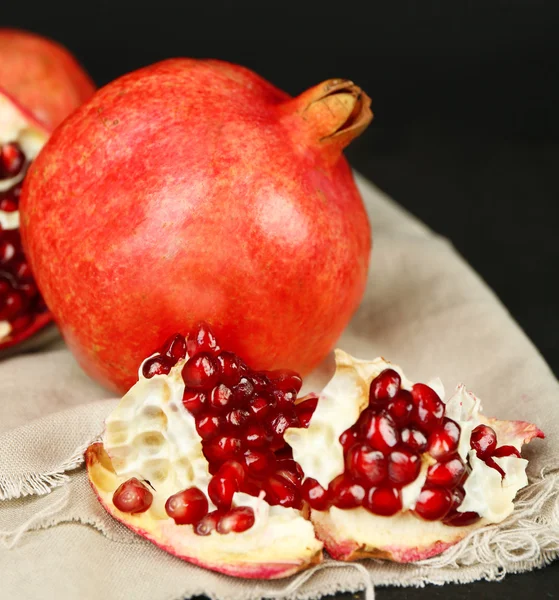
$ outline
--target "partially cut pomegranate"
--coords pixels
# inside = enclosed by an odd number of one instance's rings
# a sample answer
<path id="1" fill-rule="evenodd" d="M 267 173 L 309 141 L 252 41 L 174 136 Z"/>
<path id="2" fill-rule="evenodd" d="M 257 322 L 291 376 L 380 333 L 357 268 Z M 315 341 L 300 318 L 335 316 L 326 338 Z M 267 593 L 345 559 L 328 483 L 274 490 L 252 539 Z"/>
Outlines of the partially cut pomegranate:
<path id="1" fill-rule="evenodd" d="M 439 554 L 462 539 L 474 529 L 504 520 L 513 511 L 513 500 L 518 490 L 528 484 L 525 472 L 527 461 L 519 457 L 521 445 L 544 434 L 534 425 L 523 422 L 488 419 L 480 414 L 481 402 L 461 385 L 446 404 L 434 388 L 442 389 L 440 381 L 431 385 L 409 382 L 400 368 L 381 359 L 362 362 L 337 349 L 336 354 L 337 369 L 333 378 L 320 394 L 317 406 L 306 429 L 287 429 L 285 437 L 307 478 L 303 482 L 304 496 L 312 509 L 311 518 L 318 536 L 333 557 L 344 561 L 367 557 L 384 558 L 400 562 L 415 561 Z M 400 395 L 411 395 L 412 408 L 393 414 L 393 402 Z M 357 485 L 363 490 L 340 503 L 338 488 L 347 493 Z"/>
<path id="2" fill-rule="evenodd" d="M 138 364 L 168 337 L 203 320 L 209 321 L 224 346 L 247 360 L 256 369 L 290 368 L 305 375 L 328 354 L 358 305 L 365 288 L 371 243 L 369 221 L 343 150 L 371 122 L 370 98 L 350 80 L 330 79 L 293 98 L 246 68 L 214 60 L 174 59 L 155 64 L 119 78 L 103 88 L 59 128 L 33 166 L 22 196 L 22 229 L 25 248 L 45 298 L 70 347 L 86 372 L 106 385 L 124 391 L 134 384 Z M 212 353 L 212 341 L 202 332 L 187 343 Z M 193 377 L 213 361 L 207 357 L 191 371 Z"/>
<path id="3" fill-rule="evenodd" d="M 519 454 L 520 445 L 544 434 L 533 424 L 482 418 L 479 400 L 461 386 L 445 404 L 442 384 L 412 384 L 398 367 L 380 359 L 361 362 L 338 349 L 336 374 L 320 394 L 296 398 L 303 381 L 292 371 L 260 372 L 252 370 L 241 358 L 223 349 L 207 324 L 199 324 L 187 339 L 176 334 L 140 366 L 139 379 L 107 420 L 102 442 L 89 447 L 86 457 L 90 481 L 105 509 L 121 522 L 169 552 L 210 569 L 237 576 L 261 578 L 284 577 L 322 560 L 322 544 L 335 559 L 350 560 L 367 556 L 409 562 L 439 554 L 478 527 L 502 521 L 513 509 L 513 498 L 526 483 L 526 462 Z M 414 405 L 408 410 L 398 412 L 398 421 L 392 417 L 392 403 L 399 398 Z M 164 363 L 170 368 L 160 371 L 145 366 Z"/>
<path id="4" fill-rule="evenodd" d="M 36 286 L 32 271 L 22 249 L 19 228 L 20 224 L 19 205 L 23 182 L 26 172 L 56 125 L 94 92 L 93 84 L 69 53 L 57 44 L 33 34 L 14 30 L 0 29 L 0 350 L 4 356 L 9 348 L 20 350 L 49 339 L 55 331 L 43 329 L 52 319 Z M 28 339 L 42 329 L 42 335 Z"/>

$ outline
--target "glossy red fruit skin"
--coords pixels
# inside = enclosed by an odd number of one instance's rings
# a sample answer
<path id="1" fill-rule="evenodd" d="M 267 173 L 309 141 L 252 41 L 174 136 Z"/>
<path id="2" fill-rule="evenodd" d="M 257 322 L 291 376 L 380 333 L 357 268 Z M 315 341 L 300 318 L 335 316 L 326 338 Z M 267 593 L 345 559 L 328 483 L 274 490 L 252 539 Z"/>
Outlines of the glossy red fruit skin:
<path id="1" fill-rule="evenodd" d="M 346 454 L 346 467 L 353 477 L 374 486 L 378 485 L 386 479 L 388 472 L 388 464 L 387 459 L 381 451 L 372 449 L 368 444 L 358 444 L 352 446 Z"/>
<path id="2" fill-rule="evenodd" d="M 118 510 L 128 513 L 135 514 L 144 512 L 150 508 L 153 500 L 153 495 L 146 485 L 136 478 L 131 478 L 119 486 L 115 491 L 113 495 L 113 503 Z"/>
<path id="3" fill-rule="evenodd" d="M 445 488 L 451 489 L 455 487 L 462 481 L 464 476 L 466 473 L 466 467 L 460 458 L 456 455 L 445 462 L 439 462 L 430 466 L 427 472 L 427 478 L 426 483 L 430 486 L 444 487 Z"/>
<path id="4" fill-rule="evenodd" d="M 402 510 L 402 502 L 399 490 L 388 486 L 381 486 L 379 487 L 373 487 L 368 491 L 364 500 L 363 505 L 366 509 L 375 514 L 382 516 L 391 516 Z"/>
<path id="5" fill-rule="evenodd" d="M 366 410 L 361 416 L 359 420 L 359 426 L 362 434 L 373 448 L 379 450 L 385 454 L 391 451 L 400 441 L 400 435 L 394 422 L 390 416 L 383 414 L 376 414 Z"/>
<path id="6" fill-rule="evenodd" d="M 419 474 L 421 466 L 421 461 L 420 456 L 415 452 L 403 446 L 392 451 L 388 457 L 387 466 L 387 473 L 389 481 L 394 487 L 401 487 L 414 481 Z"/>
<path id="7" fill-rule="evenodd" d="M 413 386 L 411 391 L 414 401 L 414 407 L 412 413 L 412 419 L 419 428 L 424 432 L 429 433 L 436 429 L 442 422 L 444 414 L 444 404 L 434 390 L 425 384 L 418 383 Z"/>
<path id="8" fill-rule="evenodd" d="M 449 457 L 457 450 L 461 431 L 460 426 L 454 421 L 445 417 L 441 427 L 432 432 L 428 440 L 428 452 L 434 459 L 441 460 Z"/>
<path id="9" fill-rule="evenodd" d="M 108 386 L 125 391 L 135 383 L 137 363 L 175 331 L 184 331 L 203 319 L 210 323 L 222 345 L 237 354 L 255 369 L 290 368 L 304 376 L 328 354 L 357 307 L 365 289 L 371 243 L 368 218 L 348 164 L 341 149 L 363 130 L 371 118 L 367 96 L 346 80 L 330 80 L 293 99 L 246 68 L 214 60 L 172 59 L 129 73 L 106 86 L 62 124 L 32 167 L 21 197 L 24 245 L 40 287 L 72 351 L 86 372 Z M 306 288 L 293 304 L 294 281 Z M 83 290 L 93 290 L 104 302 L 93 301 Z M 338 92 L 352 102 L 332 102 Z M 90 214 L 102 196 L 103 209 Z M 95 269 L 87 265 L 90 256 L 96 257 Z M 107 218 L 124 213 L 126 218 Z M 325 101 L 333 110 L 323 110 Z"/>
<path id="10" fill-rule="evenodd" d="M 365 489 L 345 474 L 342 474 L 329 483 L 328 493 L 331 503 L 335 506 L 344 509 L 355 508 L 362 505 L 365 495 Z"/>
<path id="11" fill-rule="evenodd" d="M 168 498 L 165 505 L 165 509 L 168 516 L 174 519 L 175 523 L 179 525 L 195 524 L 203 518 L 208 512 L 208 501 L 205 495 L 198 488 L 192 487 L 174 494 Z"/>
<path id="12" fill-rule="evenodd" d="M 369 395 L 370 399 L 370 403 L 381 402 L 387 401 L 395 397 L 401 386 L 401 377 L 394 369 L 386 369 L 371 381 Z"/>
<path id="13" fill-rule="evenodd" d="M 217 530 L 219 534 L 240 533 L 249 529 L 254 525 L 255 517 L 252 508 L 248 507 L 237 507 L 232 509 L 220 518 L 217 525 Z"/>
<path id="14" fill-rule="evenodd" d="M 425 486 L 422 490 L 416 503 L 414 510 L 416 514 L 425 520 L 433 521 L 443 519 L 451 509 L 452 501 L 452 497 L 451 493 L 448 489 L 442 488 Z"/>
<path id="15" fill-rule="evenodd" d="M 479 458 L 483 459 L 492 455 L 497 446 L 497 439 L 496 432 L 490 427 L 482 424 L 474 428 L 471 433 L 470 442 L 472 449 L 476 450 L 476 453 Z"/>
<path id="16" fill-rule="evenodd" d="M 318 481 L 312 478 L 306 478 L 302 484 L 301 491 L 303 498 L 309 505 L 312 509 L 322 511 L 327 510 L 330 506 L 330 502 L 327 489 L 326 490 L 320 485 Z"/>

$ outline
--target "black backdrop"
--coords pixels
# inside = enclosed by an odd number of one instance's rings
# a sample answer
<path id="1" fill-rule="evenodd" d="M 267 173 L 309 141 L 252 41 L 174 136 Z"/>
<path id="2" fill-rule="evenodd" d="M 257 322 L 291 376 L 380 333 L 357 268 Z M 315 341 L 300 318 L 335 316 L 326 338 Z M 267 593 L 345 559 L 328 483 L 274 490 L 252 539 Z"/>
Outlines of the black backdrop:
<path id="1" fill-rule="evenodd" d="M 34 30 L 59 40 L 77 55 L 99 85 L 138 67 L 172 56 L 214 57 L 242 63 L 294 94 L 328 77 L 350 77 L 373 97 L 374 125 L 347 151 L 352 164 L 438 232 L 448 237 L 495 290 L 555 369 L 559 374 L 559 318 L 557 286 L 559 267 L 558 229 L 559 97 L 559 3 L 553 0 L 491 0 L 424 2 L 338 0 L 334 2 L 266 2 L 165 0 L 126 2 L 99 0 L 91 4 L 78 0 L 25 1 L 1 0 L 0 26 L 15 26 Z M 453 597 L 523 597 L 534 591 L 553 599 L 559 586 L 557 565 L 539 574 L 509 578 L 497 588 L 485 583 L 453 589 Z M 383 598 L 427 598 L 422 591 L 384 591 Z M 446 590 L 430 590 L 429 597 L 447 597 Z"/>

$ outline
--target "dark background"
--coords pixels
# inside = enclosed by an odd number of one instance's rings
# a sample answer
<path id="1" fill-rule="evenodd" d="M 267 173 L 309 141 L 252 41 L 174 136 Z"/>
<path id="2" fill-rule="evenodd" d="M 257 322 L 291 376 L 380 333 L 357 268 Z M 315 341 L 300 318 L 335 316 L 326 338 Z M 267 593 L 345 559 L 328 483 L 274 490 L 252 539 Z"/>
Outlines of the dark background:
<path id="1" fill-rule="evenodd" d="M 55 38 L 74 52 L 100 86 L 128 71 L 170 56 L 216 57 L 244 64 L 294 95 L 330 76 L 351 78 L 372 96 L 375 119 L 368 132 L 347 151 L 353 165 L 436 231 L 448 237 L 493 288 L 558 374 L 559 370 L 559 319 L 557 281 L 559 274 L 559 186 L 557 182 L 559 158 L 559 2 L 543 0 L 415 2 L 390 1 L 284 2 L 215 0 L 204 4 L 187 0 L 147 2 L 18 1 L 2 0 L 0 26 L 20 26 Z M 534 574 L 507 577 L 503 583 L 436 588 L 380 590 L 382 599 L 471 598 L 559 598 L 559 567 L 557 563 Z"/>

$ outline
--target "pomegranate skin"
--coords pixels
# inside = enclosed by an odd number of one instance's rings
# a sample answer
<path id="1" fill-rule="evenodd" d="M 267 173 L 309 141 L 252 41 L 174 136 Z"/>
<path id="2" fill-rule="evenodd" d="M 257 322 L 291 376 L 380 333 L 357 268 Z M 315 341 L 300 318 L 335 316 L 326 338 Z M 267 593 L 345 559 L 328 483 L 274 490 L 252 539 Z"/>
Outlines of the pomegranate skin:
<path id="1" fill-rule="evenodd" d="M 189 329 L 200 320 L 209 322 L 221 342 L 257 369 L 289 368 L 305 375 L 327 355 L 359 304 L 365 288 L 371 243 L 370 228 L 365 210 L 342 150 L 372 119 L 366 95 L 349 81 L 329 80 L 293 99 L 244 67 L 213 60 L 172 59 L 131 73 L 106 86 L 59 127 L 30 169 L 21 200 L 23 242 L 43 294 L 67 342 L 86 372 L 107 386 L 124 391 L 134 383 L 140 361 L 175 332 Z"/>
<path id="2" fill-rule="evenodd" d="M 92 96 L 95 90 L 94 84 L 72 55 L 60 45 L 48 39 L 29 32 L 13 29 L 0 29 L 0 87 L 15 99 L 49 130 L 53 130 L 71 112 Z"/>

